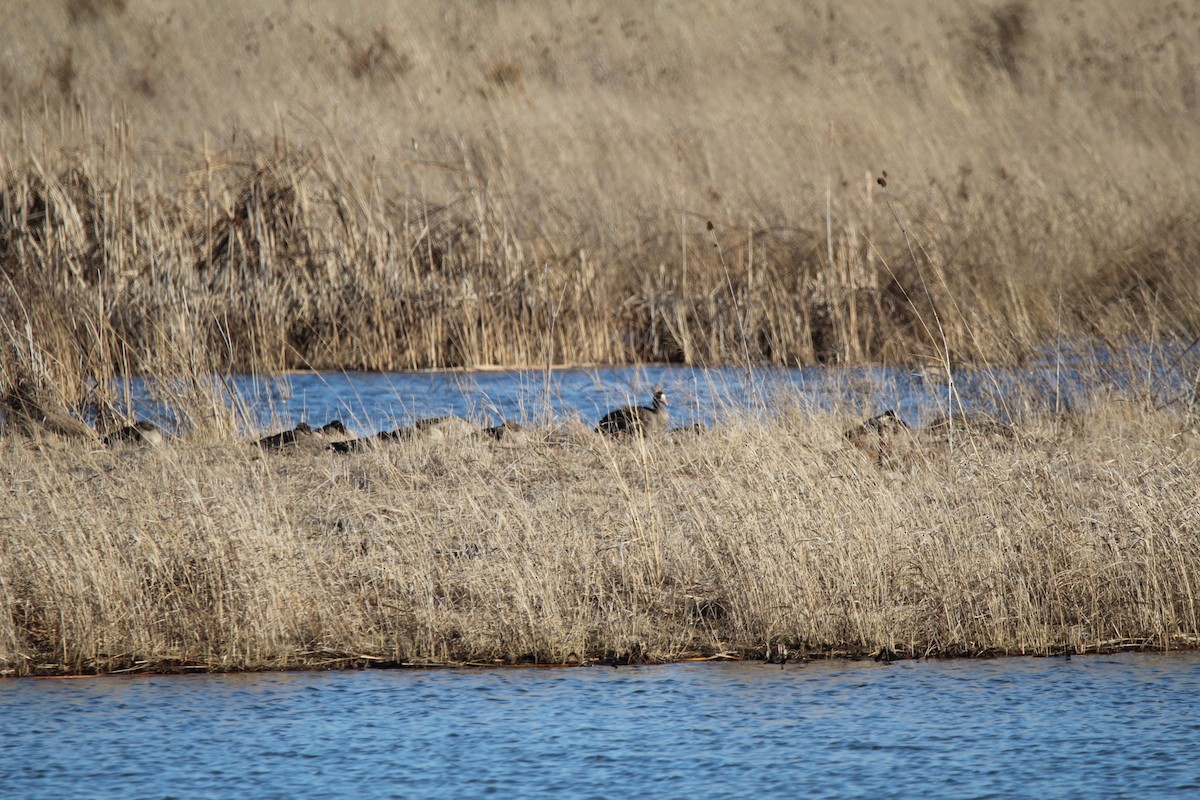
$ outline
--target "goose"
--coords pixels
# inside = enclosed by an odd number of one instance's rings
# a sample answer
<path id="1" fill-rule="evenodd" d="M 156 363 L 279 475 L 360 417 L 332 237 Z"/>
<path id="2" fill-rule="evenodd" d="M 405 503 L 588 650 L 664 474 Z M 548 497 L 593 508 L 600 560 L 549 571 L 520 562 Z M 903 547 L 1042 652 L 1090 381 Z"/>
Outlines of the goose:
<path id="1" fill-rule="evenodd" d="M 330 449 L 342 453 L 358 452 L 364 449 L 373 441 L 382 443 L 393 441 L 411 441 L 422 439 L 431 441 L 458 438 L 476 433 L 477 429 L 465 420 L 455 416 L 419 419 L 410 426 L 378 433 L 372 436 L 330 443 Z"/>
<path id="2" fill-rule="evenodd" d="M 339 420 L 334 420 L 316 429 L 304 422 L 300 422 L 295 428 L 275 434 L 269 435 L 257 440 L 256 444 L 261 448 L 275 450 L 294 445 L 300 440 L 312 435 L 321 436 L 332 434 L 344 434 L 348 432 L 346 426 Z"/>
<path id="3" fill-rule="evenodd" d="M 893 410 L 889 409 L 881 414 L 871 417 L 859 425 L 845 431 L 844 435 L 850 443 L 876 457 L 881 461 L 892 455 L 892 443 L 898 435 L 909 431 L 909 427 Z"/>
<path id="4" fill-rule="evenodd" d="M 369 442 L 378 437 L 361 437 L 357 438 L 331 442 L 328 446 L 329 449 L 339 453 L 346 453 L 357 452 L 363 450 Z"/>
<path id="5" fill-rule="evenodd" d="M 500 424 L 495 426 L 482 428 L 481 433 L 498 441 L 505 440 L 523 440 L 525 437 L 525 429 L 518 423 L 510 421 L 505 421 Z"/>
<path id="6" fill-rule="evenodd" d="M 347 453 L 360 452 L 367 449 L 373 443 L 383 443 L 402 440 L 410 441 L 415 437 L 414 428 L 409 427 L 379 432 L 373 435 L 331 442 L 327 447 L 337 453 Z"/>
<path id="7" fill-rule="evenodd" d="M 648 435 L 665 430 L 669 420 L 669 413 L 666 408 L 669 404 L 663 388 L 655 388 L 651 406 L 632 406 L 615 409 L 606 414 L 599 422 L 595 430 L 614 437 L 629 434 Z"/>
<path id="8" fill-rule="evenodd" d="M 123 427 L 108 434 L 103 438 L 104 445 L 111 447 L 121 443 L 135 443 L 156 446 L 162 445 L 166 439 L 165 435 L 161 429 L 153 423 L 143 420 Z"/>
<path id="9" fill-rule="evenodd" d="M 411 427 L 412 436 L 430 440 L 436 440 L 460 438 L 474 435 L 478 429 L 466 420 L 457 416 L 450 415 L 448 416 L 416 420 Z"/>
<path id="10" fill-rule="evenodd" d="M 442 417 L 426 418 L 417 420 L 410 426 L 378 434 L 378 438 L 382 440 L 394 440 L 409 441 L 418 439 L 437 440 L 456 438 L 474 433 L 477 429 L 465 420 L 459 417 L 451 415 Z"/>
<path id="11" fill-rule="evenodd" d="M 302 436 L 313 432 L 313 430 L 306 422 L 300 422 L 295 428 L 266 436 L 256 441 L 257 446 L 266 449 L 280 449 L 294 444 L 296 440 L 297 436 Z"/>

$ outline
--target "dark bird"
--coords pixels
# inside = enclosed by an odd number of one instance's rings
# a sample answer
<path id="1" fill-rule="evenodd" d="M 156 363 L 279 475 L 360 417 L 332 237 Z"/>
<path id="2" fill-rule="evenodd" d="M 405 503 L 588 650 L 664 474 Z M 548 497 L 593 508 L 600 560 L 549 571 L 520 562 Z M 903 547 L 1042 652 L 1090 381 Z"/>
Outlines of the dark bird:
<path id="1" fill-rule="evenodd" d="M 861 425 L 846 432 L 847 438 L 853 438 L 855 434 L 876 433 L 887 431 L 908 429 L 908 425 L 893 410 L 889 409 L 882 413 L 866 420 Z"/>
<path id="2" fill-rule="evenodd" d="M 363 437 L 359 438 L 331 442 L 328 447 L 335 452 L 344 453 L 358 452 L 366 448 L 377 437 Z"/>
<path id="3" fill-rule="evenodd" d="M 891 409 L 871 418 L 845 432 L 845 437 L 852 444 L 882 461 L 893 454 L 893 445 L 897 437 L 909 432 L 909 426 Z"/>
<path id="4" fill-rule="evenodd" d="M 482 433 L 498 441 L 505 440 L 522 439 L 524 432 L 524 428 L 518 423 L 510 421 L 505 421 L 498 425 L 490 427 L 486 427 L 482 429 Z"/>
<path id="5" fill-rule="evenodd" d="M 319 428 L 314 429 L 305 422 L 300 422 L 295 428 L 275 434 L 269 435 L 257 440 L 256 444 L 265 449 L 280 449 L 294 445 L 300 440 L 310 436 L 323 436 L 331 434 L 347 434 L 347 427 L 339 420 L 334 420 Z"/>
<path id="6" fill-rule="evenodd" d="M 632 406 L 615 409 L 604 416 L 599 422 L 595 430 L 614 437 L 631 434 L 648 435 L 666 430 L 670 415 L 665 407 L 669 405 L 665 392 L 658 387 L 653 394 L 651 407 Z"/>
<path id="7" fill-rule="evenodd" d="M 886 664 L 890 664 L 899 659 L 899 655 L 893 650 L 887 646 L 883 646 L 873 655 L 873 659 L 877 662 Z"/>

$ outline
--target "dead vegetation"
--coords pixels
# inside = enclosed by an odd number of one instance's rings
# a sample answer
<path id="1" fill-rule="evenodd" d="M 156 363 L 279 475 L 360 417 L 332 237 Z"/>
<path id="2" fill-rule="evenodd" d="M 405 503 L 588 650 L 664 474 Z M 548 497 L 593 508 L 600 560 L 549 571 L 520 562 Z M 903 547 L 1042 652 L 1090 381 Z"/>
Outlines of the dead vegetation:
<path id="1" fill-rule="evenodd" d="M 454 366 L 640 362 L 907 365 L 949 373 L 963 364 L 1020 364 L 1054 342 L 1089 339 L 1117 354 L 1128 343 L 1194 342 L 1200 330 L 1196 179 L 1186 168 L 1200 154 L 1200 42 L 1192 36 L 1200 11 L 1176 2 L 929 3 L 899 13 L 868 3 L 726 3 L 574 5 L 364 2 L 330 20 L 318 9 L 229 1 L 160 13 L 132 0 L 75 0 L 55 8 L 21 0 L 5 13 L 9 40 L 0 62 L 0 407 L 6 502 L 0 505 L 0 665 L 13 674 L 189 665 L 212 669 L 481 660 L 635 659 L 796 648 L 803 652 L 962 654 L 1196 644 L 1195 435 L 1178 411 L 1100 403 L 1101 413 L 1033 433 L 949 423 L 941 439 L 869 434 L 862 453 L 841 435 L 844 420 L 796 419 L 631 447 L 578 433 L 367 449 L 349 457 L 303 448 L 269 456 L 241 442 L 205 388 L 212 373 L 304 367 L 385 370 Z M 139 373 L 176 381 L 187 442 L 109 450 L 101 442 L 130 428 L 114 403 L 114 379 Z"/>
<path id="2" fill-rule="evenodd" d="M 1015 363 L 1056 339 L 1085 335 L 1114 340 L 1131 332 L 1191 338 L 1200 326 L 1194 265 L 1197 190 L 1179 164 L 1194 162 L 1200 143 L 1196 81 L 1200 47 L 1174 32 L 1195 21 L 1195 11 L 1169 2 L 1140 6 L 1007 3 L 973 10 L 945 2 L 882 18 L 866 6 L 729 7 L 716 1 L 683 16 L 629 2 L 604 12 L 452 3 L 438 11 L 367 3 L 333 23 L 310 11 L 283 16 L 242 3 L 208 17 L 183 9 L 167 20 L 125 3 L 73 3 L 61 23 L 20 4 L 9 21 L 42 51 L 16 46 L 3 55 L 0 73 L 18 77 L 0 115 L 0 312 L 29 324 L 34 346 L 62 365 L 79 363 L 95 374 L 155 371 L 185 353 L 212 368 L 271 370 L 290 367 L 391 369 L 498 364 L 677 362 L 697 363 Z M 144 55 L 137 63 L 110 63 L 89 41 Z"/>
<path id="3" fill-rule="evenodd" d="M 651 661 L 703 656 L 954 655 L 1079 652 L 1132 647 L 1194 647 L 1200 640 L 1196 473 L 1200 439 L 1176 417 L 1118 401 L 1098 404 L 1071 425 L 1047 416 L 999 434 L 961 421 L 954 439 L 891 450 L 884 462 L 848 443 L 838 417 L 785 415 L 769 424 L 724 425 L 701 435 L 628 441 L 534 429 L 521 439 L 415 439 L 348 455 L 297 447 L 275 453 L 227 436 L 196 436 L 151 447 L 102 448 L 44 436 L 38 443 L 2 438 L 6 496 L 0 512 L 0 670 L 7 674 L 194 668 L 220 670 L 396 664 Z"/>

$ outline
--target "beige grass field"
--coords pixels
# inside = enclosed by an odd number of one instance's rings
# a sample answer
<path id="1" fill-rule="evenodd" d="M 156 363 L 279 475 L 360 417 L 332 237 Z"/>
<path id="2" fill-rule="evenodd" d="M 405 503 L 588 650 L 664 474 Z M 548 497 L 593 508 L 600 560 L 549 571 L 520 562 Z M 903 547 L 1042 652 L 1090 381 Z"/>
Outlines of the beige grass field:
<path id="1" fill-rule="evenodd" d="M 1130 648 L 1174 648 L 1200 645 L 1199 437 L 1176 418 L 1116 401 L 1098 404 L 1086 418 L 1032 420 L 1006 436 L 960 431 L 953 446 L 921 440 L 881 464 L 845 442 L 839 417 L 789 413 L 772 422 L 723 426 L 704 435 L 624 443 L 588 433 L 542 429 L 526 442 L 415 442 L 348 456 L 322 451 L 265 454 L 245 442 L 214 436 L 152 448 L 80 449 L 49 438 L 36 447 L 8 440 L 1 455 L 6 488 L 0 523 L 0 669 L 9 674 L 188 668 L 216 670 L 390 664 L 635 661 L 724 656 L 897 655 L 1045 654 Z"/>
<path id="2" fill-rule="evenodd" d="M 1103 344 L 1119 357 L 1128 342 L 1195 344 L 1200 326 L 1200 8 L 1176 0 L 881 4 L 872 2 L 450 0 L 446 3 L 97 0 L 11 0 L 0 38 L 0 411 L 8 424 L 0 444 L 0 673 L 17 674 L 172 668 L 232 669 L 384 663 L 619 661 L 770 653 L 944 655 L 1193 646 L 1200 642 L 1197 442 L 1192 409 L 1101 393 L 1070 417 L 1030 414 L 1013 437 L 961 436 L 876 463 L 841 437 L 854 414 L 799 414 L 718 428 L 702 438 L 620 443 L 544 428 L 527 443 L 424 443 L 343 457 L 321 452 L 263 454 L 193 407 L 187 437 L 161 448 L 103 448 L 77 418 L 86 406 L 114 425 L 113 380 L 292 368 L 393 369 L 582 363 L 877 364 L 939 370 L 1022 363 L 1059 342 Z"/>

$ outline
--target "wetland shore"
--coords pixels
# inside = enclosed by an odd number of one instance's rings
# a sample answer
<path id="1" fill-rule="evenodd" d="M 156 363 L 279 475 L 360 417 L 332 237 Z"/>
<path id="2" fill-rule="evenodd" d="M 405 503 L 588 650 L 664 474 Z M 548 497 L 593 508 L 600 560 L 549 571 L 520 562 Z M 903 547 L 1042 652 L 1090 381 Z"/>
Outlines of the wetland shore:
<path id="1" fill-rule="evenodd" d="M 1078 417 L 1032 419 L 1005 435 L 963 428 L 952 443 L 916 440 L 880 459 L 848 443 L 837 415 L 788 414 L 767 423 L 725 424 L 699 435 L 617 441 L 575 428 L 533 429 L 525 440 L 505 442 L 476 437 L 399 443 L 350 454 L 302 448 L 270 453 L 231 435 L 177 440 L 158 446 L 89 447 L 55 438 L 0 438 L 7 489 L 0 524 L 0 668 L 7 676 L 135 671 L 309 669 L 379 665 L 634 663 L 720 657 L 899 657 L 1077 653 L 1129 648 L 1174 649 L 1200 645 L 1200 490 L 1195 479 L 1200 436 L 1176 416 L 1114 400 Z"/>
<path id="2" fill-rule="evenodd" d="M 1200 332 L 1200 195 L 1186 164 L 1200 163 L 1200 38 L 1200 10 L 1174 0 L 967 4 L 949 0 L 892 10 L 875 3 L 671 2 L 361 2 L 340 10 L 248 0 L 163 5 L 131 0 L 13 1 L 0 58 L 0 414 L 32 423 L 0 437 L 0 674 L 16 675 L 183 669 L 238 670 L 386 664 L 628 662 L 789 653 L 924 656 L 1194 647 L 1200 634 L 1195 348 Z M 305 370 L 385 371 L 567 363 L 796 366 L 874 364 L 920 372 L 946 384 L 963 367 L 1025 368 L 1064 342 L 1096 346 L 1094 395 L 1023 414 L 1008 433 L 969 428 L 895 452 L 864 453 L 843 436 L 863 407 L 724 422 L 701 435 L 615 442 L 572 427 L 536 426 L 520 441 L 415 441 L 348 454 L 301 448 L 266 454 L 239 434 L 226 401 L 173 403 L 186 435 L 157 446 L 105 446 L 96 434 L 129 425 L 120 389 L 137 375 L 195 388 L 223 376 Z M 1173 360 L 1172 401 L 1157 404 L 1112 374 L 1133 341 L 1131 359 Z"/>

